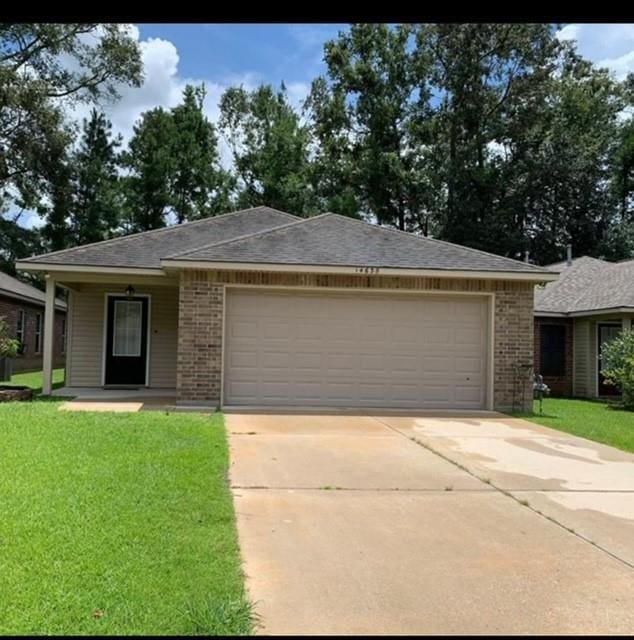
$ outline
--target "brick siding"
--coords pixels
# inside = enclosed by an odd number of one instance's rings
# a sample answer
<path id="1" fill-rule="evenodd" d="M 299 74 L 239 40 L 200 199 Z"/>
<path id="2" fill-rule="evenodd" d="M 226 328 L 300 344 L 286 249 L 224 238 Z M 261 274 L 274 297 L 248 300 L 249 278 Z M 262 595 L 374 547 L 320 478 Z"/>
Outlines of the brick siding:
<path id="1" fill-rule="evenodd" d="M 532 408 L 533 324 L 533 284 L 525 282 L 396 276 L 327 275 L 308 273 L 278 273 L 235 271 L 207 271 L 183 270 L 181 274 L 179 304 L 179 331 L 177 377 L 178 396 L 181 402 L 220 404 L 221 390 L 222 326 L 224 309 L 225 285 L 236 284 L 259 286 L 369 289 L 465 292 L 495 293 L 494 352 L 494 407 L 500 410 Z"/>
<path id="2" fill-rule="evenodd" d="M 42 352 L 36 353 L 35 345 L 36 314 L 42 313 L 42 342 L 44 335 L 44 307 L 0 295 L 0 317 L 3 317 L 8 326 L 11 338 L 15 338 L 17 334 L 17 326 L 18 312 L 21 308 L 25 313 L 25 321 L 24 352 L 13 359 L 12 368 L 14 373 L 34 371 L 42 368 L 43 360 Z M 55 314 L 54 335 L 54 367 L 64 367 L 65 355 L 61 350 L 62 344 L 63 320 L 66 314 L 56 310 Z"/>

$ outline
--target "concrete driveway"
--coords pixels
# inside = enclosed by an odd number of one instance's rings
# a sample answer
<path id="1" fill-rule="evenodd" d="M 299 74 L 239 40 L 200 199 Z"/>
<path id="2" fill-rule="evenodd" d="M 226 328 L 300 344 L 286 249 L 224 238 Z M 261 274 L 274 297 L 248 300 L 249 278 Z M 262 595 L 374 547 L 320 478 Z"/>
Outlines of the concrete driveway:
<path id="1" fill-rule="evenodd" d="M 622 634 L 634 632 L 634 456 L 527 422 L 490 413 L 446 417 L 230 414 L 225 417 L 231 446 L 231 480 L 248 589 L 260 618 L 260 633 L 275 634 Z"/>

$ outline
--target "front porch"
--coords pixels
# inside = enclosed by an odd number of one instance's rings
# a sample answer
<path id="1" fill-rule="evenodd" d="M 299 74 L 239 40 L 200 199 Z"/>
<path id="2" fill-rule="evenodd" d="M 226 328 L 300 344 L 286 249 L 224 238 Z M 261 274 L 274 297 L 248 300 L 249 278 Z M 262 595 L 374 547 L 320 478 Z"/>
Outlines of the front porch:
<path id="1" fill-rule="evenodd" d="M 102 411 L 125 412 L 152 411 L 186 411 L 190 410 L 203 411 L 205 408 L 177 406 L 177 395 L 175 389 L 154 389 L 150 388 L 136 389 L 117 389 L 97 387 L 75 388 L 66 386 L 52 390 L 51 397 L 68 398 L 68 400 L 60 405 L 59 409 L 65 411 Z"/>

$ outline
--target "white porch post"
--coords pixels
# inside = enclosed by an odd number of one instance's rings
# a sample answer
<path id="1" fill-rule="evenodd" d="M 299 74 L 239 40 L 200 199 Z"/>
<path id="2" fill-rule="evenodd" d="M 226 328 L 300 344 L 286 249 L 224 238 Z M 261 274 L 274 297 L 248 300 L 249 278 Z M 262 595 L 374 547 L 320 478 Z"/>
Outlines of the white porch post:
<path id="1" fill-rule="evenodd" d="M 622 326 L 623 330 L 628 331 L 632 328 L 632 318 L 630 317 L 624 317 L 622 320 Z"/>
<path id="2" fill-rule="evenodd" d="M 42 391 L 43 395 L 50 395 L 52 388 L 53 356 L 54 328 L 55 302 L 55 280 L 47 274 L 46 287 L 44 325 L 43 354 L 43 384 Z"/>

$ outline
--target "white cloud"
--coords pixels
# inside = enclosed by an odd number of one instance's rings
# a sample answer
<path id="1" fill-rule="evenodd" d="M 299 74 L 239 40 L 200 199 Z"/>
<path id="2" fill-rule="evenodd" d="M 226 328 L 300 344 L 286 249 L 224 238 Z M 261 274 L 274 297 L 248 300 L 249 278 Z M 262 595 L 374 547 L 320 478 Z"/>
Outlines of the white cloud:
<path id="1" fill-rule="evenodd" d="M 582 25 L 570 24 L 564 27 L 557 32 L 557 38 L 562 41 L 567 40 L 577 40 L 581 26 Z"/>
<path id="2" fill-rule="evenodd" d="M 604 67 L 612 71 L 617 79 L 621 80 L 630 72 L 634 72 L 634 24 L 568 24 L 557 32 L 557 37 L 561 40 L 575 40 L 579 53 L 596 64 L 597 67 Z"/>
<path id="3" fill-rule="evenodd" d="M 204 85 L 207 93 L 204 104 L 204 112 L 213 123 L 217 123 L 219 116 L 219 101 L 224 91 L 230 86 L 241 85 L 248 89 L 252 89 L 265 80 L 258 74 L 248 71 L 242 74 L 230 74 L 219 79 L 182 77 L 179 73 L 180 56 L 172 41 L 160 38 L 150 38 L 139 42 L 144 70 L 144 78 L 141 87 L 119 86 L 120 99 L 114 102 L 104 102 L 99 105 L 106 113 L 112 122 L 114 134 L 122 134 L 125 145 L 132 136 L 134 124 L 143 112 L 156 107 L 172 108 L 180 102 L 183 90 L 187 84 Z M 72 107 L 71 118 L 79 122 L 89 114 L 91 106 L 82 104 Z M 220 142 L 220 154 L 223 165 L 228 167 L 231 163 L 231 154 L 225 142 L 221 137 Z M 305 91 L 300 82 L 292 85 L 294 98 L 298 99 L 305 96 Z M 129 25 L 129 32 L 135 39 L 139 40 L 139 30 L 135 25 Z"/>
<path id="4" fill-rule="evenodd" d="M 634 72 L 634 49 L 620 57 L 602 60 L 597 63 L 597 66 L 607 68 L 614 73 L 615 77 L 619 80 L 624 80 L 628 74 Z"/>

